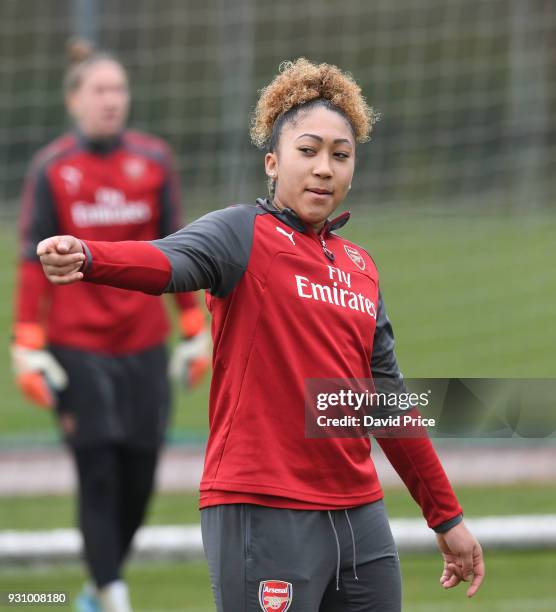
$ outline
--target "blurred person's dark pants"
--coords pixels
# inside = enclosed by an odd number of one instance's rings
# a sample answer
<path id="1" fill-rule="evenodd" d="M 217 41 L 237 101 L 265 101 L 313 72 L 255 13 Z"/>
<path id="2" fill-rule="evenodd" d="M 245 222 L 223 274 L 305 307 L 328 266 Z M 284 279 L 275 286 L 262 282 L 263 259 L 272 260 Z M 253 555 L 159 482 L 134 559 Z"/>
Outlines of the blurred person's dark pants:
<path id="1" fill-rule="evenodd" d="M 120 578 L 121 569 L 134 535 L 143 520 L 152 491 L 157 460 L 168 424 L 170 400 L 170 390 L 167 375 L 167 357 L 165 345 L 159 345 L 138 353 L 118 356 L 109 356 L 61 346 L 51 346 L 50 350 L 68 373 L 70 384 L 59 396 L 56 408 L 60 429 L 75 460 L 79 480 L 78 517 L 84 541 L 84 554 L 91 576 L 99 588 Z"/>
<path id="2" fill-rule="evenodd" d="M 158 451 L 132 449 L 117 445 L 104 445 L 96 447 L 81 449 L 72 449 L 79 477 L 79 523 L 83 535 L 85 558 L 95 584 L 100 588 L 113 581 L 121 579 L 120 570 L 136 531 L 142 523 L 153 486 Z"/>

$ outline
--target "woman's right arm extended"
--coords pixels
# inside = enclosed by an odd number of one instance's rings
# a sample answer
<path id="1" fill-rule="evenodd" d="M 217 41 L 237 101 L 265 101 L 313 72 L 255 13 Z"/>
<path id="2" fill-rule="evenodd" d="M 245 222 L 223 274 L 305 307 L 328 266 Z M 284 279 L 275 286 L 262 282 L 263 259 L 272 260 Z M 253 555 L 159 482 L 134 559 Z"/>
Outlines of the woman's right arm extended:
<path id="1" fill-rule="evenodd" d="M 210 213 L 168 237 L 159 240 L 111 242 L 81 240 L 72 236 L 54 236 L 40 242 L 37 249 L 45 274 L 52 283 L 60 285 L 68 284 L 82 280 L 151 294 L 208 289 L 217 297 L 224 297 L 236 286 L 247 267 L 253 239 L 254 221 L 258 210 L 252 206 L 236 206 Z"/>
<path id="2" fill-rule="evenodd" d="M 148 242 L 133 241 L 119 242 L 82 241 L 72 236 L 53 236 L 39 243 L 37 250 L 45 274 L 52 283 L 60 285 L 70 284 L 82 280 L 155 294 L 162 294 L 172 275 L 170 263 L 163 253 Z"/>

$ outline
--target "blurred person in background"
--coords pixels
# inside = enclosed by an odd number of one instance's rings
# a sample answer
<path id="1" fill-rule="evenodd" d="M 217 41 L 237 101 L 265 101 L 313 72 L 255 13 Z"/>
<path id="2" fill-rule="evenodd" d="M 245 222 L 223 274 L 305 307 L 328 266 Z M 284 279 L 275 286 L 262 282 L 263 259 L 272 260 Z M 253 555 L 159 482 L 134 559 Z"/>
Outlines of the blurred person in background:
<path id="1" fill-rule="evenodd" d="M 394 350 L 394 337 L 379 287 L 378 271 L 368 252 L 336 233 L 349 221 L 350 212 L 332 216 L 349 192 L 355 167 L 356 145 L 368 140 L 374 117 L 354 80 L 334 66 L 301 60 L 285 63 L 282 70 L 262 92 L 252 121 L 252 142 L 265 150 L 265 169 L 270 182 L 270 198 L 209 213 L 173 235 L 160 240 L 130 243 L 93 241 L 83 236 L 53 236 L 37 247 L 47 278 L 57 285 L 108 284 L 155 294 L 206 288 L 214 341 L 213 373 L 209 413 L 210 430 L 200 497 L 203 539 L 217 612 L 295 611 L 300 612 L 399 612 L 401 608 L 401 580 L 399 562 L 374 464 L 369 435 L 318 437 L 305 436 L 306 379 L 387 379 L 390 388 L 403 393 L 405 388 Z M 444 566 L 439 583 L 446 589 L 468 580 L 467 596 L 472 597 L 483 583 L 484 567 L 481 546 L 463 523 L 462 509 L 425 430 L 415 437 L 387 436 L 377 440 L 421 508 L 429 527 L 435 531 Z"/>
<path id="2" fill-rule="evenodd" d="M 111 54 L 95 51 L 86 41 L 72 40 L 68 45 L 70 63 L 64 81 L 65 104 L 76 127 L 36 153 L 24 187 L 20 221 L 20 258 L 17 286 L 12 355 L 17 384 L 28 399 L 46 409 L 55 408 L 58 424 L 74 460 L 79 481 L 78 514 L 90 580 L 76 600 L 76 609 L 82 612 L 130 612 L 129 592 L 122 578 L 122 568 L 134 535 L 143 520 L 153 488 L 155 469 L 169 420 L 170 393 L 165 342 L 170 328 L 162 299 L 158 297 L 111 287 L 100 288 L 82 283 L 69 287 L 56 287 L 46 281 L 35 251 L 39 242 L 54 233 L 75 233 L 90 240 L 155 240 L 180 229 L 181 205 L 179 182 L 168 145 L 156 137 L 126 129 L 130 98 L 126 69 Z M 202 379 L 209 366 L 204 315 L 192 293 L 176 293 L 181 337 L 172 357 L 171 372 L 190 388 Z"/>

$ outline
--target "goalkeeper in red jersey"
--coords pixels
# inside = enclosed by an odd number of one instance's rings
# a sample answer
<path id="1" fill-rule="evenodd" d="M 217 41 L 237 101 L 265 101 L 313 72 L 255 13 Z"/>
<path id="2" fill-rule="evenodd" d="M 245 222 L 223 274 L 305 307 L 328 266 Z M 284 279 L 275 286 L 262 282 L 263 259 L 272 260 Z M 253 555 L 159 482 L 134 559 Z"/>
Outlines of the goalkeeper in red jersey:
<path id="1" fill-rule="evenodd" d="M 265 168 L 270 184 L 270 197 L 212 212 L 165 239 L 150 241 L 104 242 L 69 235 L 49 237 L 37 247 L 47 277 L 56 285 L 110 285 L 155 294 L 205 288 L 212 321 L 214 352 L 209 414 L 210 429 L 200 495 L 202 532 L 217 612 L 401 612 L 401 581 L 398 556 L 390 528 L 368 436 L 306 436 L 307 382 L 387 380 L 389 388 L 402 393 L 405 387 L 394 350 L 394 336 L 381 293 L 377 268 L 366 250 L 339 235 L 351 213 L 334 214 L 347 195 L 354 172 L 357 144 L 368 139 L 374 117 L 354 80 L 334 66 L 301 60 L 288 62 L 261 94 L 252 123 L 252 140 L 265 151 Z M 440 581 L 445 589 L 469 580 L 467 595 L 473 597 L 483 581 L 484 567 L 481 547 L 463 521 L 462 510 L 428 436 L 382 437 L 377 441 L 419 505 L 429 527 L 435 531 L 444 566 Z"/>
<path id="2" fill-rule="evenodd" d="M 80 611 L 130 612 L 129 596 L 120 572 L 135 533 L 142 522 L 153 487 L 155 468 L 168 423 L 170 399 L 165 341 L 170 327 L 161 298 L 111 287 L 100 288 L 83 284 L 57 288 L 46 281 L 36 254 L 37 243 L 54 233 L 75 233 L 93 240 L 150 240 L 164 237 L 180 228 L 180 190 L 169 147 L 159 138 L 125 129 L 129 103 L 127 72 L 113 56 L 95 51 L 80 41 L 72 45 L 73 60 L 65 77 L 66 106 L 76 126 L 36 154 L 24 186 L 20 223 L 21 239 L 12 356 L 18 386 L 32 402 L 56 412 L 58 424 L 74 459 L 79 482 L 78 515 L 91 582 L 76 602 Z M 173 355 L 171 370 L 189 386 L 197 384 L 209 367 L 204 316 L 193 293 L 176 293 L 182 338 Z"/>

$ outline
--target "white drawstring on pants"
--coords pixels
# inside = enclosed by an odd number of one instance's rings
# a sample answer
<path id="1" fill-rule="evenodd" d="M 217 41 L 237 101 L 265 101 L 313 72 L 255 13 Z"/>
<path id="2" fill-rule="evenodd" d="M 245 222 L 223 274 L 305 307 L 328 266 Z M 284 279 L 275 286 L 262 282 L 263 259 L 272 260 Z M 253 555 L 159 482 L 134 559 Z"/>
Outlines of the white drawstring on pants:
<path id="1" fill-rule="evenodd" d="M 358 578 L 356 570 L 356 549 L 354 533 L 348 513 L 347 509 L 344 510 L 344 511 L 351 534 L 352 539 L 353 553 L 353 567 L 354 577 L 357 582 Z"/>
<path id="2" fill-rule="evenodd" d="M 330 510 L 327 510 L 328 516 L 335 539 L 337 551 L 336 580 L 336 590 L 339 590 L 340 568 L 341 563 L 340 550 L 340 544 L 338 534 Z M 354 533 L 347 509 L 344 509 L 344 511 L 351 535 L 353 551 L 353 567 L 354 577 L 358 582 L 358 577 L 356 571 L 356 549 Z"/>

